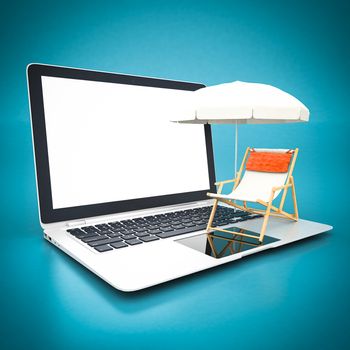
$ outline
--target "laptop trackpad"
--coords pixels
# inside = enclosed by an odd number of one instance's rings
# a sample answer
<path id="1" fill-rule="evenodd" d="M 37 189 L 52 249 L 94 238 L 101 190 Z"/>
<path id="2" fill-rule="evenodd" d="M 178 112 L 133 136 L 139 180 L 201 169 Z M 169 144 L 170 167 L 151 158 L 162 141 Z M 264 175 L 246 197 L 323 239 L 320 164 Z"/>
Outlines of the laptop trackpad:
<path id="1" fill-rule="evenodd" d="M 202 234 L 178 240 L 175 241 L 186 246 L 209 256 L 219 259 L 220 258 L 226 257 L 249 250 L 266 246 L 279 240 L 279 239 L 265 235 L 264 240 L 262 243 L 255 238 L 244 236 L 237 234 L 236 235 L 229 233 L 218 231 L 214 231 L 208 234 Z M 257 233 L 237 227 L 233 227 L 228 230 L 232 230 L 251 236 L 257 236 Z"/>

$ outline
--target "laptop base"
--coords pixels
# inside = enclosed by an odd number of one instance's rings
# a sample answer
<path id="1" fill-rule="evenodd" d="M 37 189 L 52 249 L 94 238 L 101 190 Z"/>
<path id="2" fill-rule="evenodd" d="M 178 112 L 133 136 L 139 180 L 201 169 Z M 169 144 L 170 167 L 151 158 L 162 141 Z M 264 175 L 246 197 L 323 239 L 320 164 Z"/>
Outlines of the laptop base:
<path id="1" fill-rule="evenodd" d="M 140 290 L 188 275 L 234 261 L 252 254 L 298 241 L 331 230 L 331 226 L 301 219 L 297 222 L 291 222 L 278 218 L 270 218 L 267 234 L 270 238 L 268 243 L 218 258 L 208 255 L 197 249 L 184 244 L 184 240 L 201 235 L 203 237 L 204 231 L 184 235 L 148 243 L 147 245 L 134 246 L 127 249 L 102 253 L 92 252 L 68 234 L 64 229 L 60 228 L 45 231 L 45 238 L 118 290 L 129 292 Z M 235 224 L 235 227 L 255 232 L 259 232 L 262 222 L 261 218 Z"/>

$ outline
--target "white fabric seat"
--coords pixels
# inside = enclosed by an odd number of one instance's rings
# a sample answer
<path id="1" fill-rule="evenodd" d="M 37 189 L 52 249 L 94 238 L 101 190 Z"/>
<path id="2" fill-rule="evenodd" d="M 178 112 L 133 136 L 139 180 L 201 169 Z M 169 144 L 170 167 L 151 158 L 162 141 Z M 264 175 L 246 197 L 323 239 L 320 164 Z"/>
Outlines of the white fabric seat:
<path id="1" fill-rule="evenodd" d="M 225 199 L 246 201 L 255 202 L 258 200 L 262 200 L 268 202 L 270 198 L 271 194 L 272 188 L 282 186 L 285 184 L 288 174 L 289 173 L 271 173 L 252 171 L 245 171 L 244 175 L 237 188 L 227 195 L 221 194 L 215 194 L 211 193 L 207 194 L 212 198 L 221 198 Z M 281 191 L 276 191 L 274 197 L 275 199 Z"/>

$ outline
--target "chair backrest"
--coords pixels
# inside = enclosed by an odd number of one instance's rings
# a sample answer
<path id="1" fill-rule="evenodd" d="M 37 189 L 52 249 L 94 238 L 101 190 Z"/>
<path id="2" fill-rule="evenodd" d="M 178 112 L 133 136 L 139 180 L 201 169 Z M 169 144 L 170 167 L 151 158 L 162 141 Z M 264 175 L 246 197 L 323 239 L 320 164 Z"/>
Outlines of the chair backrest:
<path id="1" fill-rule="evenodd" d="M 298 149 L 291 150 L 287 149 L 258 149 L 248 147 L 245 154 L 241 167 L 237 175 L 238 180 L 235 185 L 234 189 L 247 191 L 251 193 L 257 192 L 261 192 L 271 193 L 272 187 L 276 187 L 283 186 L 289 179 L 293 171 L 298 151 Z M 274 198 L 276 198 L 281 191 L 276 191 Z"/>
<path id="2" fill-rule="evenodd" d="M 274 173 L 284 173 L 288 172 L 289 167 L 292 156 L 292 150 L 285 150 L 277 152 L 276 151 L 272 152 L 268 150 L 263 150 L 257 149 L 259 150 L 252 149 L 247 160 L 246 165 L 246 170 L 253 171 L 265 172 Z"/>

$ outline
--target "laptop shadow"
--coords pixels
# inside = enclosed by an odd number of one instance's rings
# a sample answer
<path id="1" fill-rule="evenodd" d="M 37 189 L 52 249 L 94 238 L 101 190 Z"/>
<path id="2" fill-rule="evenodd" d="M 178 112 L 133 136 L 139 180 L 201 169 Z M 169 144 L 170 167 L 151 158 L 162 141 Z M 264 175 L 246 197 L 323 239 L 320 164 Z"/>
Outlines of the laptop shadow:
<path id="1" fill-rule="evenodd" d="M 251 267 L 260 263 L 266 263 L 266 258 L 272 258 L 278 260 L 280 264 L 282 258 L 290 256 L 291 253 L 295 253 L 318 249 L 328 243 L 329 236 L 332 230 L 321 235 L 312 236 L 303 240 L 302 244 L 297 244 L 293 243 L 273 249 L 266 250 L 229 263 L 173 280 L 135 292 L 123 292 L 114 288 L 67 255 L 58 249 L 54 249 L 56 257 L 59 257 L 59 264 L 64 264 L 66 269 L 69 268 L 69 273 L 74 275 L 73 278 L 79 281 L 83 284 L 82 288 L 87 288 L 89 293 L 93 294 L 98 298 L 103 298 L 104 302 L 118 313 L 135 314 L 178 300 L 179 296 L 186 297 L 196 298 L 194 291 L 206 290 L 209 294 L 208 288 L 212 289 L 212 293 L 217 294 L 220 287 L 220 281 L 226 281 L 230 274 L 238 271 L 242 273 L 244 268 Z"/>

